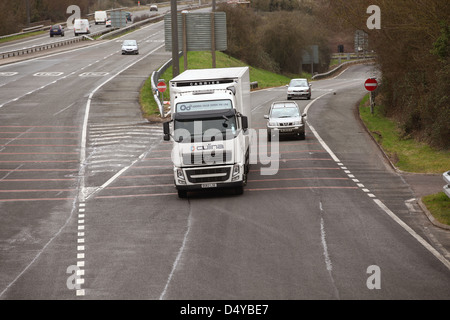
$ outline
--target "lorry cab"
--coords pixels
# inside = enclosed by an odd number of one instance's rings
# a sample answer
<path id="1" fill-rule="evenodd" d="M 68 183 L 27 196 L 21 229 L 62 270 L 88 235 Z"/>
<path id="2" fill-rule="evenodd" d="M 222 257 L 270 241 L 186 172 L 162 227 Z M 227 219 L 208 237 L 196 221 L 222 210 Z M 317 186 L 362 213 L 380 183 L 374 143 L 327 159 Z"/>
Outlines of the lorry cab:
<path id="1" fill-rule="evenodd" d="M 219 188 L 233 188 L 241 195 L 247 180 L 247 174 L 249 170 L 249 162 L 250 136 L 247 131 L 250 112 L 250 98 L 248 68 L 230 68 L 210 70 L 189 70 L 170 81 L 172 117 L 171 125 L 164 123 L 165 140 L 173 140 L 172 159 L 174 167 L 174 178 L 179 197 L 186 197 L 188 191 Z"/>

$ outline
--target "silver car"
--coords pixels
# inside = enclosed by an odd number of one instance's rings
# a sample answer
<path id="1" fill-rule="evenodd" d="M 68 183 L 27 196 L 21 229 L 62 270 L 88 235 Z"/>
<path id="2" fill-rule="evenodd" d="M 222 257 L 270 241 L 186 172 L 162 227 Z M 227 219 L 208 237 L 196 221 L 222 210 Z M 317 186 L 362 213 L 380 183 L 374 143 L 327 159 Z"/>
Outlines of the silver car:
<path id="1" fill-rule="evenodd" d="M 267 137 L 268 141 L 271 141 L 273 135 L 278 132 L 280 136 L 288 135 L 289 136 L 293 136 L 301 140 L 305 140 L 305 123 L 304 118 L 307 114 L 301 114 L 298 106 L 295 102 L 289 101 L 281 101 L 277 102 L 274 102 L 271 106 L 269 114 L 263 117 L 268 120 L 267 125 Z"/>
<path id="2" fill-rule="evenodd" d="M 135 40 L 124 40 L 122 46 L 122 54 L 139 54 L 139 50 L 137 41 Z"/>
<path id="3" fill-rule="evenodd" d="M 306 97 L 308 100 L 311 99 L 311 85 L 306 78 L 298 78 L 296 79 L 292 79 L 287 87 L 288 87 L 287 94 L 287 99 Z"/>

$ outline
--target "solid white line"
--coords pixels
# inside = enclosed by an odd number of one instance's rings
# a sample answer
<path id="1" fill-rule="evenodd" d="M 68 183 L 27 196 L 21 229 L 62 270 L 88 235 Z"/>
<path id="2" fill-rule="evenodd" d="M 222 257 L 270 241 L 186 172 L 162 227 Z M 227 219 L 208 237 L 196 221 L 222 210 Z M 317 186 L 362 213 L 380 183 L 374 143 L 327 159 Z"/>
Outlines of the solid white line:
<path id="1" fill-rule="evenodd" d="M 166 294 L 167 290 L 172 278 L 175 271 L 178 265 L 180 259 L 185 247 L 188 235 L 190 231 L 191 225 L 191 212 L 189 212 L 187 229 L 184 236 L 183 241 L 173 265 L 172 269 L 166 282 L 164 289 L 159 298 L 159 300 L 163 300 Z"/>
<path id="2" fill-rule="evenodd" d="M 436 249 L 429 244 L 412 229 L 383 204 L 379 199 L 373 199 L 374 202 L 395 221 L 413 236 L 420 243 L 427 249 L 440 261 L 450 270 L 450 262 L 443 257 Z M 312 126 L 308 124 L 308 125 L 315 136 L 319 141 L 324 148 L 331 156 L 336 162 L 340 162 L 331 150 L 327 145 L 320 137 L 317 132 Z M 307 107 L 309 109 L 310 105 L 318 99 L 322 97 L 322 95 L 311 102 Z M 355 178 L 353 174 L 348 174 L 348 177 Z M 370 197 L 376 197 L 372 194 L 369 194 Z M 353 179 L 353 181 L 358 182 L 357 179 Z"/>
<path id="3" fill-rule="evenodd" d="M 94 94 L 102 87 L 120 74 L 144 59 L 158 50 L 164 46 L 164 44 L 159 46 L 150 52 L 123 69 L 105 81 L 92 91 L 89 95 L 88 100 L 86 104 L 84 121 L 83 121 L 80 157 L 81 168 L 80 169 L 80 188 L 82 191 L 80 194 L 80 201 L 85 202 L 86 195 L 84 191 L 85 187 L 85 163 L 86 159 L 87 139 L 88 122 L 91 104 Z M 120 173 L 122 173 L 126 170 L 121 170 Z M 118 174 L 113 177 L 118 178 Z"/>
<path id="4" fill-rule="evenodd" d="M 433 247 L 420 236 L 411 228 L 399 218 L 388 208 L 378 199 L 374 199 L 373 201 L 387 214 L 396 222 L 401 226 L 420 243 L 427 249 L 439 260 L 450 270 L 450 262 L 446 259 Z"/>
<path id="5" fill-rule="evenodd" d="M 340 161 L 337 157 L 327 145 L 318 134 L 316 130 L 308 123 L 308 125 L 310 129 L 315 136 L 316 138 L 322 146 L 329 154 L 333 159 L 334 161 L 338 162 Z M 352 175 L 348 175 L 349 177 Z"/>
<path id="6" fill-rule="evenodd" d="M 61 227 L 56 233 L 43 247 L 36 255 L 32 260 L 17 276 L 13 281 L 8 284 L 2 292 L 0 292 L 0 299 L 6 291 L 28 270 L 41 255 L 46 249 L 53 241 L 53 240 L 61 234 L 62 230 L 68 225 L 69 221 L 71 221 L 73 214 L 75 211 L 75 199 L 72 205 L 72 209 L 69 216 Z"/>

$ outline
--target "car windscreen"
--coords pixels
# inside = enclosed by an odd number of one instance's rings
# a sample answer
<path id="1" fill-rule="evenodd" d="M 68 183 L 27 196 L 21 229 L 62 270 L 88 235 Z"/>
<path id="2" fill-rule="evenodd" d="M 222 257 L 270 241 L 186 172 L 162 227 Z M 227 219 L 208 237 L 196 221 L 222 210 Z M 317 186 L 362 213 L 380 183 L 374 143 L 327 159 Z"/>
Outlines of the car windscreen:
<path id="1" fill-rule="evenodd" d="M 292 87 L 307 87 L 308 85 L 306 81 L 304 80 L 294 80 L 290 82 L 289 86 Z"/>
<path id="2" fill-rule="evenodd" d="M 297 107 L 283 107 L 281 108 L 273 108 L 271 112 L 271 118 L 282 118 L 295 117 L 299 117 L 299 111 Z"/>
<path id="3" fill-rule="evenodd" d="M 124 46 L 136 46 L 136 41 L 130 40 L 125 40 L 123 43 Z"/>

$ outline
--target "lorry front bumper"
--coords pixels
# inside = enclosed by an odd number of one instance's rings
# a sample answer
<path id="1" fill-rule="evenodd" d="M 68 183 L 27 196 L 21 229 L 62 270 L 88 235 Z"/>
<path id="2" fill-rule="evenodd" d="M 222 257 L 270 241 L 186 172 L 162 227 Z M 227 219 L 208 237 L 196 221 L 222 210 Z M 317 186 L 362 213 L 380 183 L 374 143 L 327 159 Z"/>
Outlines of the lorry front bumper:
<path id="1" fill-rule="evenodd" d="M 176 189 L 182 191 L 188 191 L 205 190 L 209 190 L 227 188 L 235 188 L 244 186 L 243 181 L 236 181 L 238 182 L 218 183 L 210 183 L 191 185 L 176 185 Z"/>
<path id="2" fill-rule="evenodd" d="M 233 165 L 202 167 L 196 167 L 180 168 L 174 167 L 174 175 L 175 185 L 178 190 L 190 190 L 211 189 L 220 188 L 239 187 L 244 185 L 243 179 L 244 177 L 244 165 L 235 164 Z"/>

